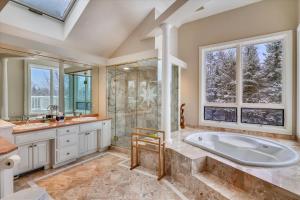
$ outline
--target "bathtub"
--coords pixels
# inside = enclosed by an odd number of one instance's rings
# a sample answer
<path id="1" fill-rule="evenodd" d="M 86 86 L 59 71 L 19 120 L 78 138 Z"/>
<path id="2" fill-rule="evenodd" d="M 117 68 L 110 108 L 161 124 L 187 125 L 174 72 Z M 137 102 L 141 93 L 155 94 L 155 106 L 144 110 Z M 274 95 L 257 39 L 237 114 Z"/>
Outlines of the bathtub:
<path id="1" fill-rule="evenodd" d="M 236 134 L 217 132 L 199 132 L 190 135 L 185 138 L 184 137 L 184 141 L 192 145 L 213 153 L 243 165 L 255 166 L 260 167 L 277 167 L 288 166 L 294 164 L 298 161 L 299 157 L 298 153 L 292 149 L 284 145 L 268 140 L 246 135 Z"/>

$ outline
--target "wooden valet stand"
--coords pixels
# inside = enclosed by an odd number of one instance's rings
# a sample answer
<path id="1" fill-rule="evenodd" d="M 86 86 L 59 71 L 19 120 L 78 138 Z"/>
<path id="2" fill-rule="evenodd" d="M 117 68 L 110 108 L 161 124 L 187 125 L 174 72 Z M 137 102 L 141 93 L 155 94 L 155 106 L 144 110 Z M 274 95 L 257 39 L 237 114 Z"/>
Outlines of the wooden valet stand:
<path id="1" fill-rule="evenodd" d="M 140 150 L 144 150 L 154 152 L 158 154 L 158 167 L 157 172 L 158 180 L 160 180 L 165 174 L 165 132 L 163 131 L 153 129 L 145 128 L 134 128 L 135 132 L 134 131 L 131 135 L 131 166 L 130 170 L 134 169 L 135 168 L 140 165 L 140 160 L 139 158 Z"/>

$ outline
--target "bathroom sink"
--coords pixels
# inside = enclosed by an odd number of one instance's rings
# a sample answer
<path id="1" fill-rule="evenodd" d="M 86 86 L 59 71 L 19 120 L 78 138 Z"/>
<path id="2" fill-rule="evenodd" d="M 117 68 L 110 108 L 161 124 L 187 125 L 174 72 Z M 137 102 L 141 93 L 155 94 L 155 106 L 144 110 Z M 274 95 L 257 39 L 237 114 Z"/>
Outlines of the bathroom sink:
<path id="1" fill-rule="evenodd" d="M 17 125 L 13 128 L 16 130 L 23 130 L 32 129 L 41 128 L 49 126 L 49 124 L 47 123 L 26 123 L 28 124 Z"/>
<path id="2" fill-rule="evenodd" d="M 81 117 L 77 118 L 73 118 L 72 121 L 79 122 L 88 121 L 95 120 L 98 118 L 96 117 Z"/>

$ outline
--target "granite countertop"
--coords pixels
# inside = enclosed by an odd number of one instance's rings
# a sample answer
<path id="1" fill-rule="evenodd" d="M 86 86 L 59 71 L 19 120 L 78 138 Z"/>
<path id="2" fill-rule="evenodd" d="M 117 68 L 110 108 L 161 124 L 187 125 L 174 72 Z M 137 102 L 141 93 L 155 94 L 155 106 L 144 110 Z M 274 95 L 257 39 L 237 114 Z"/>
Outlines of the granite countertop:
<path id="1" fill-rule="evenodd" d="M 9 153 L 17 149 L 17 146 L 14 144 L 13 144 L 4 138 L 0 136 L 0 155 L 8 154 Z"/>
<path id="2" fill-rule="evenodd" d="M 73 121 L 71 120 L 75 117 L 69 118 L 68 118 L 63 122 L 58 122 L 53 120 L 49 122 L 45 122 L 49 124 L 48 126 L 40 127 L 36 128 L 32 128 L 28 129 L 29 128 L 23 129 L 18 129 L 14 128 L 13 130 L 13 134 L 18 134 L 25 133 L 33 131 L 36 131 L 50 129 L 62 127 L 68 126 L 81 124 L 94 122 L 108 120 L 112 118 L 108 117 L 92 116 L 91 116 L 88 117 L 96 117 L 96 119 L 89 120 L 83 121 Z M 40 123 L 43 121 L 36 120 L 34 121 L 30 121 L 30 123 Z M 18 125 L 27 124 L 24 122 L 17 122 L 14 124 Z"/>
<path id="3" fill-rule="evenodd" d="M 242 165 L 239 164 L 217 155 L 193 146 L 184 142 L 183 139 L 187 136 L 193 133 L 201 131 L 208 131 L 197 129 L 188 128 L 183 130 L 175 132 L 172 135 L 173 140 L 172 144 L 167 144 L 167 148 L 170 148 L 191 159 L 195 159 L 208 156 L 228 165 L 267 182 L 300 196 L 300 160 L 295 164 L 291 166 L 285 167 L 276 167 L 272 168 L 268 167 L 258 167 Z M 296 151 L 300 156 L 300 143 L 294 140 L 275 139 L 275 138 L 262 137 L 262 138 L 275 141 L 290 147 Z"/>

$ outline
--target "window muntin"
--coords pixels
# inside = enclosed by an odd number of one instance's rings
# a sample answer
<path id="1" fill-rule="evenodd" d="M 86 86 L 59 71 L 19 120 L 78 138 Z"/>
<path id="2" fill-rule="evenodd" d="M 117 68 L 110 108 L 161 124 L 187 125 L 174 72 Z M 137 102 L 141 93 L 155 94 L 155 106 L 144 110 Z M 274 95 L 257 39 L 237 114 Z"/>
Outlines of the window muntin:
<path id="1" fill-rule="evenodd" d="M 267 103 L 282 104 L 282 80 L 283 58 L 283 42 L 284 41 L 280 40 L 275 41 L 257 44 L 253 44 L 247 45 L 242 47 L 242 57 L 243 79 L 243 103 Z"/>
<path id="2" fill-rule="evenodd" d="M 268 131 L 276 133 L 292 134 L 292 90 L 293 86 L 292 73 L 292 31 L 287 31 L 263 36 L 218 44 L 204 47 L 200 47 L 200 59 L 201 63 L 200 78 L 200 85 L 201 91 L 199 99 L 201 104 L 200 109 L 201 114 L 199 123 L 203 125 L 211 125 L 219 127 L 234 128 L 241 128 L 249 130 L 262 131 Z M 273 98 L 268 98 L 256 100 L 252 98 L 247 101 L 243 101 L 243 96 L 248 96 L 243 94 L 244 89 L 243 84 L 244 83 L 243 79 L 244 75 L 243 68 L 243 47 L 261 45 L 265 46 L 273 43 L 274 47 L 277 45 L 276 55 L 279 61 L 275 72 L 281 72 L 278 79 L 274 79 L 273 75 L 269 76 L 271 81 L 278 83 L 274 89 L 274 84 L 270 84 L 271 87 L 265 89 Z M 236 78 L 237 84 L 237 99 L 235 103 L 213 102 L 208 102 L 206 98 L 206 80 L 205 57 L 206 52 L 225 49 L 228 48 L 237 48 L 237 61 L 236 70 L 237 74 Z M 205 106 L 222 107 L 233 107 L 237 108 L 237 122 L 231 122 L 217 123 L 211 120 L 206 120 L 205 116 Z M 273 122 L 261 120 L 257 123 L 251 123 L 254 121 L 245 118 L 245 114 L 242 123 L 242 108 L 249 108 L 261 113 L 265 113 L 269 111 L 268 115 L 274 118 L 273 113 L 275 113 L 278 121 Z M 266 49 L 260 51 L 260 62 L 263 62 L 267 52 Z M 274 62 L 275 58 L 271 56 L 270 62 Z M 280 110 L 284 112 L 276 112 L 272 110 Z M 283 120 L 281 124 L 280 118 Z"/>
<path id="3" fill-rule="evenodd" d="M 229 48 L 227 49 L 216 50 L 205 52 L 205 58 L 206 80 L 206 102 L 223 103 L 236 103 L 236 60 L 237 48 Z"/>
<path id="4" fill-rule="evenodd" d="M 61 21 L 65 21 L 65 20 L 73 6 L 76 0 L 11 0 L 14 2 L 22 5 L 30 9 L 36 10 L 42 14 L 44 14 L 59 20 Z"/>
<path id="5" fill-rule="evenodd" d="M 49 104 L 50 105 L 58 105 L 59 103 L 59 72 L 57 68 L 53 68 L 51 67 L 34 64 L 29 64 L 29 73 L 30 81 L 29 79 L 30 91 L 29 101 L 30 103 L 29 114 L 43 114 L 47 113 Z"/>

